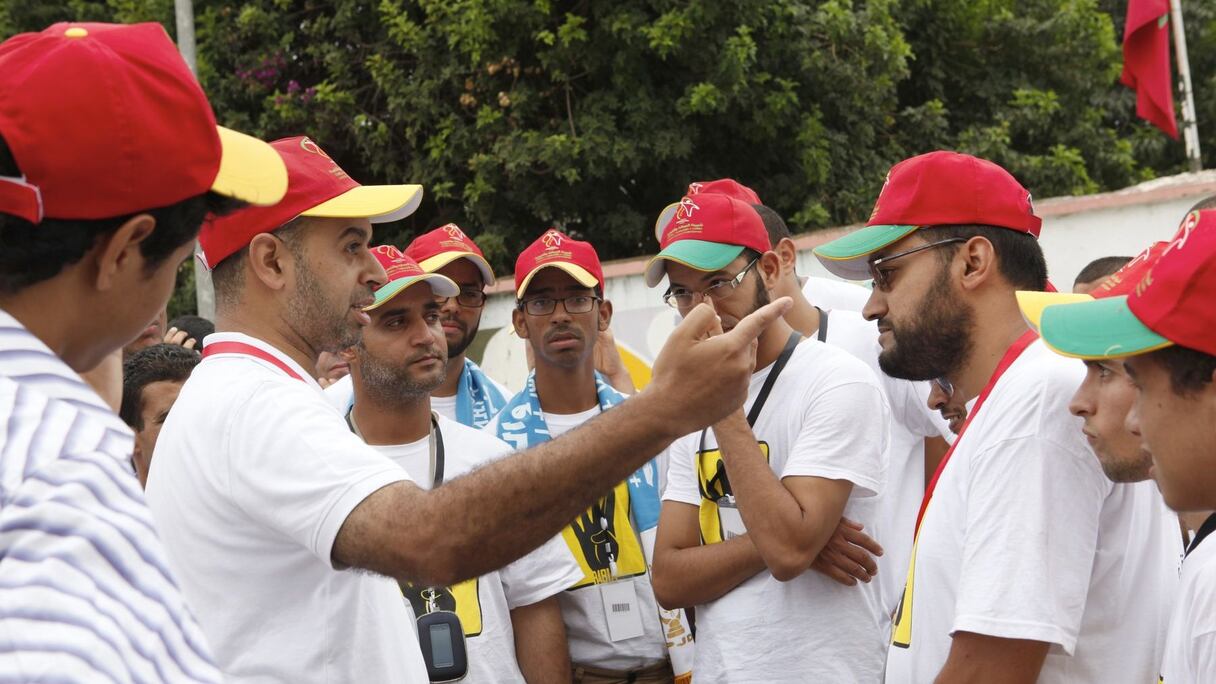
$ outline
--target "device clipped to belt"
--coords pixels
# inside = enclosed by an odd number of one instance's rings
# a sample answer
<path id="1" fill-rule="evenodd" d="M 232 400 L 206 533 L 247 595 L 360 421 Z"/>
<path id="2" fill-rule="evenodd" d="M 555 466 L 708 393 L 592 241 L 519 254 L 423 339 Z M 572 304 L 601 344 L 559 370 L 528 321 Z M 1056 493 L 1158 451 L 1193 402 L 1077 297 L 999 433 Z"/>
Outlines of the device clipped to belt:
<path id="1" fill-rule="evenodd" d="M 428 587 L 420 593 L 425 603 L 425 612 L 416 619 L 418 640 L 430 682 L 453 682 L 463 680 L 468 673 L 468 663 L 465 632 L 456 612 L 442 609 L 439 602 L 441 591 L 435 587 Z M 444 477 L 444 462 L 445 456 L 443 439 L 436 417 L 432 413 L 431 422 L 432 426 L 429 442 L 431 476 L 433 481 L 432 489 L 442 484 Z M 354 421 L 352 408 L 345 417 L 351 430 L 361 438 L 363 437 Z"/>

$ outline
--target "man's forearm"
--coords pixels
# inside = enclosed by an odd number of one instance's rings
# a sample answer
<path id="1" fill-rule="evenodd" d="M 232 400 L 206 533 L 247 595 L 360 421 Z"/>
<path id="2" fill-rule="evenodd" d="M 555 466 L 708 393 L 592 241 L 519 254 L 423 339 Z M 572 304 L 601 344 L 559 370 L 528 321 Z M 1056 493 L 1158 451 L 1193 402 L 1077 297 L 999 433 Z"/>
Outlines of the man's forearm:
<path id="1" fill-rule="evenodd" d="M 662 606 L 668 609 L 684 608 L 716 600 L 766 568 L 764 561 L 747 535 L 742 535 L 720 543 L 665 551 L 656 555 L 652 576 L 652 584 L 656 598 Z"/>
<path id="2" fill-rule="evenodd" d="M 553 596 L 534 604 L 517 608 L 510 612 L 514 634 L 516 658 L 521 672 L 527 682 L 555 682 L 569 680 L 571 667 L 569 658 L 567 637 L 557 597 Z"/>
<path id="3" fill-rule="evenodd" d="M 589 506 L 670 444 L 675 437 L 644 393 L 609 410 L 559 438 L 499 460 L 431 491 L 420 508 L 424 518 L 419 524 L 432 525 L 443 534 L 431 536 L 437 546 L 429 550 L 445 585 L 486 573 L 519 558 L 559 532 Z M 474 502 L 490 502 L 494 505 L 469 505 Z"/>

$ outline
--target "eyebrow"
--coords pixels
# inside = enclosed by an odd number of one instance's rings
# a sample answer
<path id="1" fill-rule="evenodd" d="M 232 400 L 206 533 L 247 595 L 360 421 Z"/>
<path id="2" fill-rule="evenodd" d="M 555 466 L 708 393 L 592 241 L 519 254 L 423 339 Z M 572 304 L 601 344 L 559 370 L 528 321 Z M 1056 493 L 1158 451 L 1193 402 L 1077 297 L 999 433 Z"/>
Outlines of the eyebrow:
<path id="1" fill-rule="evenodd" d="M 1133 379 L 1137 378 L 1136 377 L 1136 373 L 1130 365 L 1128 360 L 1124 360 L 1122 363 L 1123 368 L 1127 375 Z"/>
<path id="2" fill-rule="evenodd" d="M 361 226 L 356 226 L 352 225 L 343 230 L 338 239 L 339 242 L 344 241 L 347 237 L 352 235 L 364 241 L 370 240 L 370 231 L 369 231 Z"/>

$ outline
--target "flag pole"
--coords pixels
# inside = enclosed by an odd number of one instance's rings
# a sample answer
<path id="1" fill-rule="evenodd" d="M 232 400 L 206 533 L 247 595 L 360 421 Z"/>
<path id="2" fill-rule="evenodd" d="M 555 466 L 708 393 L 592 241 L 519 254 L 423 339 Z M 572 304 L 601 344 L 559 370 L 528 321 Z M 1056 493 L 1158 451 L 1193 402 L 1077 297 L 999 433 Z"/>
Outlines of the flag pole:
<path id="1" fill-rule="evenodd" d="M 1181 0 L 1170 0 L 1171 21 L 1182 92 L 1182 109 L 1185 146 L 1191 172 L 1199 172 L 1202 168 L 1202 163 L 1197 125 L 1197 120 L 1181 7 Z"/>

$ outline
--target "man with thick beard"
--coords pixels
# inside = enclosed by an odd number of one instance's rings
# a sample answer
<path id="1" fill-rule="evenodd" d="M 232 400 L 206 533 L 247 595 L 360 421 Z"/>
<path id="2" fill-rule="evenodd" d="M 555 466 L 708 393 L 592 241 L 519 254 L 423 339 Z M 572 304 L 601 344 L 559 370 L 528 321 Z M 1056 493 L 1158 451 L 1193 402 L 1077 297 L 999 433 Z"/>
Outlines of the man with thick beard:
<path id="1" fill-rule="evenodd" d="M 372 249 L 391 279 L 377 290 L 375 302 L 366 309 L 372 320 L 364 331 L 362 341 L 341 354 L 350 366 L 357 400 L 345 415 L 350 428 L 372 447 L 401 466 L 420 487 L 429 490 L 507 454 L 511 447 L 491 436 L 432 411 L 430 393 L 442 383 L 446 371 L 442 312 L 447 298 L 460 295 L 456 284 L 441 274 L 425 273 L 415 262 L 390 245 Z M 583 575 L 560 539 L 554 538 L 536 550 L 505 567 L 451 586 L 402 583 L 402 588 L 417 617 L 444 611 L 456 614 L 458 627 L 449 625 L 455 639 L 465 641 L 467 656 L 466 682 L 477 684 L 561 681 L 569 675 L 567 640 L 556 596 Z"/>
<path id="2" fill-rule="evenodd" d="M 1139 512 L 1149 505 L 1145 488 L 1109 482 L 1083 438 L 1081 419 L 1070 415 L 1066 404 L 1081 381 L 1082 368 L 1049 352 L 1020 315 L 1014 290 L 1045 290 L 1046 264 L 1036 239 L 1041 226 L 1026 190 L 1005 170 L 990 162 L 951 152 L 935 152 L 903 161 L 891 169 L 867 227 L 814 250 L 825 267 L 844 278 L 873 277 L 875 287 L 863 313 L 878 322 L 884 372 L 912 380 L 947 379 L 960 401 L 975 399 L 969 418 L 925 493 L 904 594 L 895 622 L 885 675 L 888 682 L 1067 682 L 1148 681 L 1156 674 L 1152 648 L 1164 603 L 1126 598 L 1144 590 L 1143 578 L 1160 577 L 1174 559 L 1160 558 Z"/>
<path id="3" fill-rule="evenodd" d="M 273 143 L 288 168 L 288 191 L 282 202 L 267 209 L 248 209 L 207 224 L 200 237 L 205 262 L 212 266 L 217 298 L 217 329 L 162 429 L 146 495 L 171 559 L 220 665 L 230 681 L 351 682 L 425 682 L 428 678 L 408 609 L 393 578 L 443 587 L 500 568 L 548 540 L 603 492 L 659 452 L 676 436 L 733 410 L 752 367 L 751 341 L 768 320 L 783 313 L 785 301 L 770 307 L 728 334 L 706 339 L 715 318 L 708 308 L 672 333 L 647 393 L 551 444 L 495 462 L 428 492 L 413 484 L 407 472 L 354 435 L 309 373 L 320 351 L 338 351 L 356 344 L 370 318 L 363 310 L 388 275 L 368 249 L 372 223 L 400 219 L 418 206 L 419 186 L 360 186 L 310 139 L 297 136 Z"/>
<path id="4" fill-rule="evenodd" d="M 877 582 L 850 586 L 813 571 L 843 516 L 875 531 L 885 479 L 888 411 L 881 387 L 869 367 L 843 350 L 800 335 L 783 319 L 772 322 L 758 338 L 757 365 L 744 407 L 708 428 L 673 442 L 655 555 L 654 582 L 656 595 L 665 607 L 696 607 L 697 640 L 693 672 L 697 682 L 877 682 L 882 676 L 884 642 L 890 621 Z M 764 224 L 751 205 L 721 194 L 703 193 L 684 197 L 663 235 L 662 250 L 646 267 L 646 283 L 656 287 L 665 275 L 670 283 L 663 300 L 684 315 L 701 301 L 711 301 L 726 328 L 764 305 L 784 274 L 779 256 L 772 250 Z"/>

